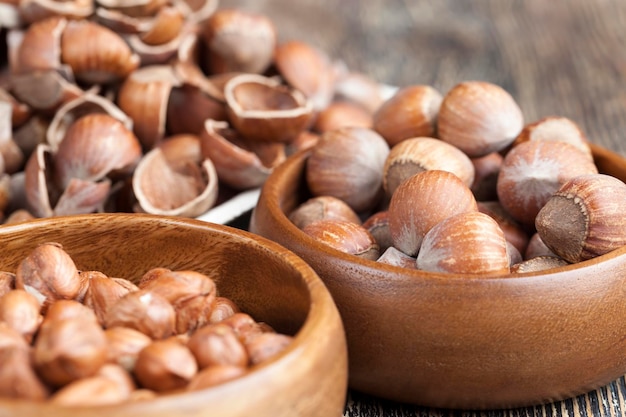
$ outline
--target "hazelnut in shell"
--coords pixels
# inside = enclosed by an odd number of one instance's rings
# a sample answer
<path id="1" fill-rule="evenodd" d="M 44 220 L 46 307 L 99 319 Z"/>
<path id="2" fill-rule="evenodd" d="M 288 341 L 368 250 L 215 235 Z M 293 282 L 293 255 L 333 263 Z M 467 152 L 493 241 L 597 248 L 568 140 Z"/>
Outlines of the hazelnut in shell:
<path id="1" fill-rule="evenodd" d="M 278 44 L 274 53 L 274 64 L 282 77 L 294 88 L 300 91 L 312 102 L 314 109 L 320 111 L 328 107 L 332 99 L 334 92 L 335 74 L 330 57 L 323 51 L 306 42 L 293 40 Z"/>
<path id="2" fill-rule="evenodd" d="M 626 184 L 617 178 L 603 174 L 580 175 L 564 183 L 539 212 L 535 223 L 538 233 L 545 245 L 562 258 L 571 263 L 579 262 L 599 256 L 626 245 L 626 219 L 624 215 L 626 211 Z"/>
<path id="3" fill-rule="evenodd" d="M 389 228 L 393 246 L 410 256 L 416 256 L 422 243 L 422 239 L 431 228 L 446 218 L 463 212 L 477 211 L 477 203 L 469 187 L 457 176 L 447 171 L 435 170 L 429 170 L 420 172 L 408 178 L 398 186 L 389 203 Z"/>
<path id="4" fill-rule="evenodd" d="M 371 129 L 354 127 L 347 127 L 322 134 L 318 142 L 313 148 L 305 169 L 306 181 L 310 191 L 315 196 L 327 195 L 336 197 L 344 201 L 355 211 L 359 213 L 372 209 L 380 200 L 382 196 L 383 169 L 389 150 L 387 143 L 380 135 Z"/>
<path id="5" fill-rule="evenodd" d="M 520 108 L 512 96 L 500 86 L 482 81 L 466 81 L 458 84 L 446 93 L 441 104 L 438 117 L 438 137 L 455 146 L 472 158 L 483 156 L 504 149 L 513 142 L 524 126 L 523 116 Z"/>
<path id="6" fill-rule="evenodd" d="M 390 197 L 401 182 L 418 172 L 429 170 L 439 170 L 448 171 L 458 176 L 468 187 L 472 185 L 475 175 L 474 165 L 468 156 L 456 147 L 438 139 L 427 137 L 410 137 L 392 147 L 385 162 L 383 178 L 383 188 Z"/>
<path id="7" fill-rule="evenodd" d="M 201 24 L 200 37 L 206 48 L 208 56 L 207 65 L 211 73 L 242 72 L 259 74 L 265 72 L 272 62 L 277 39 L 276 30 L 272 21 L 266 16 L 237 9 L 222 9 L 212 14 L 206 21 Z"/>
<path id="8" fill-rule="evenodd" d="M 302 229 L 303 232 L 320 242 L 342 252 L 354 255 L 365 259 L 376 260 L 380 254 L 379 246 L 373 236 L 362 225 L 344 220 L 339 220 L 327 219 L 317 221 L 309 224 Z"/>
<path id="9" fill-rule="evenodd" d="M 589 159 L 587 154 L 570 144 L 563 142 L 539 141 L 527 141 L 516 146 L 509 151 L 505 157 L 499 172 L 496 189 L 499 201 L 506 211 L 519 222 L 526 225 L 533 225 L 537 214 L 542 207 L 564 182 L 576 176 L 590 174 L 597 174 L 598 170 L 593 161 Z"/>
<path id="10" fill-rule="evenodd" d="M 509 258 L 507 250 L 507 243 L 504 234 L 496 221 L 486 214 L 478 212 L 469 212 L 452 216 L 435 225 L 425 236 L 416 260 L 417 268 L 424 271 L 461 274 L 494 274 L 509 273 Z"/>
<path id="11" fill-rule="evenodd" d="M 426 85 L 413 85 L 402 88 L 382 104 L 373 115 L 373 128 L 384 137 L 391 147 L 408 138 L 424 136 L 433 137 L 436 133 L 436 124 L 439 111 L 442 101 L 442 95 L 433 87 Z"/>
<path id="12" fill-rule="evenodd" d="M 580 127 L 572 120 L 566 117 L 548 116 L 525 126 L 513 143 L 513 147 L 525 141 L 557 141 L 569 143 L 575 146 L 587 154 L 592 158 L 592 153 L 587 138 Z"/>
<path id="13" fill-rule="evenodd" d="M 318 196 L 309 199 L 301 204 L 292 211 L 289 216 L 289 220 L 301 229 L 309 224 L 319 220 L 333 219 L 349 221 L 361 225 L 361 221 L 357 213 L 346 203 L 341 199 L 331 196 Z"/>

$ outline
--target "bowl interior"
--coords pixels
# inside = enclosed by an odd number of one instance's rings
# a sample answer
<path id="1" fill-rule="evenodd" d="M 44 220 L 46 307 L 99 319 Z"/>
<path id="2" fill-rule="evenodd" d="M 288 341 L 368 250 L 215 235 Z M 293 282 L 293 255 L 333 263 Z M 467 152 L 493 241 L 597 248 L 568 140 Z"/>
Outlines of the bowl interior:
<path id="1" fill-rule="evenodd" d="M 154 400 L 110 407 L 68 409 L 19 401 L 0 400 L 0 406 L 7 410 L 8 415 L 30 415 L 103 416 L 107 415 L 194 416 L 214 415 L 241 416 L 254 414 L 262 416 L 290 415 L 293 406 L 300 407 L 303 416 L 322 416 L 340 413 L 344 405 L 347 383 L 347 357 L 343 327 L 332 298 L 313 270 L 298 257 L 281 246 L 245 231 L 195 220 L 139 214 L 116 213 L 61 217 L 37 220 L 0 227 L 0 270 L 14 272 L 23 258 L 39 244 L 46 242 L 59 242 L 70 255 L 80 270 L 98 270 L 112 277 L 125 278 L 135 282 L 148 270 L 155 267 L 164 267 L 176 270 L 192 270 L 207 274 L 215 280 L 219 295 L 230 298 L 245 312 L 270 325 L 279 332 L 296 336 L 291 345 L 278 357 L 256 367 L 248 375 L 207 390 L 163 395 Z M 246 392 L 246 401 L 238 401 L 242 392 Z"/>
<path id="2" fill-rule="evenodd" d="M 282 227 L 289 230 L 291 235 L 297 235 L 299 241 L 295 247 L 290 243 L 285 245 L 299 254 L 302 247 L 310 247 L 329 256 L 343 261 L 378 269 L 382 271 L 402 271 L 407 274 L 446 280 L 453 278 L 467 279 L 467 277 L 493 279 L 503 278 L 503 275 L 464 275 L 407 270 L 400 267 L 384 264 L 346 254 L 340 251 L 318 242 L 298 229 L 288 218 L 291 212 L 308 199 L 314 197 L 308 188 L 305 171 L 306 165 L 310 151 L 306 149 L 291 157 L 287 164 L 275 174 L 267 182 L 265 194 L 260 197 L 269 201 L 271 214 Z M 596 164 L 600 173 L 608 174 L 626 182 L 626 158 L 598 145 L 589 143 Z M 626 251 L 626 247 L 585 262 L 552 269 L 550 272 L 572 269 L 593 264 Z M 257 213 L 253 213 L 250 225 L 250 230 L 262 236 L 268 235 L 258 228 L 264 229 L 263 225 L 259 225 L 264 219 L 254 219 Z M 515 276 L 545 275 L 545 270 L 520 274 L 510 275 Z M 286 244 L 281 239 L 271 239 Z"/>
<path id="3" fill-rule="evenodd" d="M 345 325 L 350 355 L 350 387 L 385 398 L 435 407 L 471 409 L 509 408 L 531 405 L 571 397 L 605 385 L 626 372 L 626 359 L 623 355 L 626 344 L 626 305 L 622 299 L 626 289 L 626 247 L 591 260 L 543 272 L 488 277 L 430 273 L 382 264 L 348 255 L 320 243 L 306 235 L 288 220 L 289 213 L 309 196 L 303 170 L 310 151 L 303 151 L 294 155 L 275 170 L 266 183 L 251 217 L 250 230 L 280 243 L 300 256 L 315 269 L 333 295 Z M 626 159 L 599 146 L 591 145 L 600 171 L 626 180 Z"/>
<path id="4" fill-rule="evenodd" d="M 195 223 L 173 218 L 156 218 L 149 216 L 98 215 L 75 218 L 64 218 L 36 221 L 14 226 L 0 228 L 0 269 L 14 273 L 19 262 L 39 244 L 46 242 L 59 242 L 75 262 L 79 270 L 97 270 L 110 276 L 124 278 L 136 283 L 145 272 L 154 267 L 192 270 L 204 273 L 216 281 L 218 293 L 237 302 L 240 307 L 260 321 L 271 323 L 276 329 L 293 335 L 302 326 L 309 310 L 311 300 L 306 281 L 300 276 L 301 272 L 290 264 L 290 259 L 276 255 L 270 249 L 226 228 Z"/>

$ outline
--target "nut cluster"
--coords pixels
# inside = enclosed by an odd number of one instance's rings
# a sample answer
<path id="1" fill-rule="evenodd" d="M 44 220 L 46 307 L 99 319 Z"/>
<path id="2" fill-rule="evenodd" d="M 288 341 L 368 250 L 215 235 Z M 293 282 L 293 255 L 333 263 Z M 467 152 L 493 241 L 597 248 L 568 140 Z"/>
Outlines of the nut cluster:
<path id="1" fill-rule="evenodd" d="M 270 326 L 241 311 L 233 301 L 219 295 L 214 281 L 206 275 L 188 270 L 175 271 L 164 268 L 154 268 L 146 272 L 136 284 L 122 278 L 109 277 L 98 271 L 80 271 L 58 243 L 46 243 L 35 248 L 19 265 L 15 273 L 0 272 L 0 397 L 45 401 L 66 406 L 94 406 L 149 399 L 162 394 L 207 388 L 243 376 L 255 366 L 270 359 L 285 349 L 292 340 L 291 336 L 275 332 Z"/>
<path id="2" fill-rule="evenodd" d="M 2 221 L 11 222 L 29 218 L 97 212 L 146 212 L 156 214 L 196 217 L 241 190 L 260 186 L 273 169 L 290 154 L 317 141 L 319 133 L 347 124 L 369 127 L 373 125 L 373 111 L 383 100 L 384 90 L 379 83 L 351 70 L 311 44 L 296 40 L 279 41 L 277 28 L 267 16 L 238 9 L 220 9 L 217 0 L 145 0 L 129 2 L 106 0 L 74 0 L 68 1 L 26 0 L 0 3 L 0 35 L 0 107 L 0 211 Z"/>
<path id="3" fill-rule="evenodd" d="M 480 81 L 460 82 L 443 96 L 430 86 L 414 85 L 400 89 L 375 110 L 371 128 L 355 125 L 336 128 L 323 133 L 309 152 L 305 167 L 305 176 L 310 198 L 289 213 L 290 220 L 306 234 L 343 252 L 384 263 L 432 272 L 481 275 L 517 273 L 544 270 L 590 259 L 626 245 L 626 184 L 618 179 L 598 172 L 588 140 L 576 123 L 567 118 L 552 116 L 525 124 L 519 107 L 511 95 L 497 85 Z"/>

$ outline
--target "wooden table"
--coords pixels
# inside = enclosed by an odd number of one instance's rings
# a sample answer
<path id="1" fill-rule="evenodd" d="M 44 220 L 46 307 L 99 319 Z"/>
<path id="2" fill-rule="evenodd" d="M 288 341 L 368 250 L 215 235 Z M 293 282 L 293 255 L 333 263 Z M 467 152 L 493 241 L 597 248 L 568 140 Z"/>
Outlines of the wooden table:
<path id="1" fill-rule="evenodd" d="M 474 79 L 486 80 L 501 85 L 517 99 L 528 122 L 549 115 L 568 116 L 579 124 L 592 141 L 626 156 L 626 0 L 483 0 L 471 1 L 449 0 L 297 0 L 221 0 L 221 7 L 241 7 L 262 12 L 274 20 L 281 39 L 299 39 L 309 41 L 346 62 L 349 68 L 363 72 L 382 82 L 394 85 L 430 84 L 444 93 L 459 81 Z M 589 394 L 561 402 L 522 409 L 478 412 L 438 410 L 390 402 L 353 392 L 349 393 L 345 416 L 420 416 L 424 417 L 463 416 L 517 417 L 544 416 L 626 416 L 626 380 L 622 377 L 613 383 Z"/>

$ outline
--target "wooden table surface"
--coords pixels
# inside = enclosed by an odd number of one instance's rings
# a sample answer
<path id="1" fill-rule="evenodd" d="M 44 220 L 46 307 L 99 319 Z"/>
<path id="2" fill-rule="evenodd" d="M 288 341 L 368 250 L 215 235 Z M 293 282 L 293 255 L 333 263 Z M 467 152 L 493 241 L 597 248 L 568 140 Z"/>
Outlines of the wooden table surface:
<path id="1" fill-rule="evenodd" d="M 626 155 L 626 10 L 625 0 L 481 0 L 471 1 L 449 0 L 297 0 L 221 0 L 221 7 L 240 7 L 261 12 L 272 18 L 278 28 L 279 38 L 306 40 L 345 61 L 349 68 L 363 72 L 382 82 L 393 85 L 430 84 L 444 93 L 458 82 L 473 79 L 485 80 L 501 85 L 514 96 L 520 105 L 527 121 L 533 121 L 548 115 L 566 116 L 577 121 L 592 142 Z M 344 416 L 420 416 L 424 417 L 463 416 L 517 417 L 544 416 L 626 416 L 626 382 L 623 377 L 605 387 L 580 397 L 552 404 L 513 410 L 485 411 L 436 410 L 418 406 L 394 403 L 350 391 Z"/>

